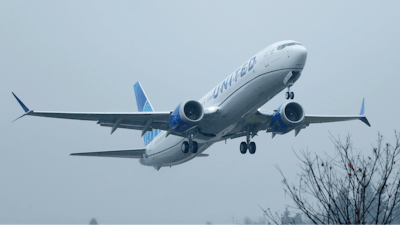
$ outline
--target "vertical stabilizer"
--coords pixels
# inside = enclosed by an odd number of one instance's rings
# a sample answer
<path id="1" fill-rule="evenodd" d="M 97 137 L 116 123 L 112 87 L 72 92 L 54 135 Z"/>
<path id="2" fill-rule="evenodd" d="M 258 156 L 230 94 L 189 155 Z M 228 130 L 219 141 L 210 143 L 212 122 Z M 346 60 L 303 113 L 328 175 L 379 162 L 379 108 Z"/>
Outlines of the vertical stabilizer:
<path id="1" fill-rule="evenodd" d="M 134 90 L 136 98 L 137 106 L 139 112 L 150 112 L 154 111 L 154 110 L 142 87 L 140 83 L 138 82 L 134 84 Z M 152 129 L 151 131 L 147 131 L 143 136 L 145 145 L 146 146 L 162 131 L 157 129 Z"/>

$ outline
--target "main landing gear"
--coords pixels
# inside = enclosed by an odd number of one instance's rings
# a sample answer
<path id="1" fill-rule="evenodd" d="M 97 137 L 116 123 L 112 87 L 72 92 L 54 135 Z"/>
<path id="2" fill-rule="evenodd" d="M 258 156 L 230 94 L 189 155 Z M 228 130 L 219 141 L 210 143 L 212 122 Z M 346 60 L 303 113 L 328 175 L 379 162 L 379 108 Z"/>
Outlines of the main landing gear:
<path id="1" fill-rule="evenodd" d="M 247 151 L 248 148 L 250 154 L 254 154 L 256 151 L 256 144 L 254 142 L 250 142 L 250 134 L 251 133 L 247 132 L 246 142 L 241 142 L 240 147 L 240 152 L 243 154 L 245 154 Z"/>
<path id="2" fill-rule="evenodd" d="M 294 93 L 292 92 L 290 92 L 290 87 L 294 84 L 289 84 L 288 86 L 288 90 L 285 94 L 285 98 L 288 99 L 294 99 Z"/>
<path id="3" fill-rule="evenodd" d="M 240 147 L 240 152 L 243 154 L 245 154 L 247 151 L 248 148 L 250 154 L 254 154 L 256 151 L 256 144 L 254 142 L 250 142 L 248 145 L 246 142 L 241 142 Z"/>
<path id="4" fill-rule="evenodd" d="M 193 136 L 192 134 L 188 136 L 189 143 L 188 141 L 184 141 L 181 146 L 181 149 L 183 153 L 188 153 L 189 151 L 193 153 L 197 153 L 198 149 L 198 143 L 195 141 L 193 141 Z"/>

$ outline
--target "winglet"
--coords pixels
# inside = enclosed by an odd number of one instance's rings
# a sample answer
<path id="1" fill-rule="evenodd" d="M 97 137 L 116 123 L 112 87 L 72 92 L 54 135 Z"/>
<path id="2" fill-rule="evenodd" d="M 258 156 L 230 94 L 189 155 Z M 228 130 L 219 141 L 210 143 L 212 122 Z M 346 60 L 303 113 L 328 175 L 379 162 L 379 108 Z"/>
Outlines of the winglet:
<path id="1" fill-rule="evenodd" d="M 362 107 L 361 108 L 360 115 L 364 115 L 365 114 L 364 109 L 365 98 L 363 98 Z"/>
<path id="2" fill-rule="evenodd" d="M 365 116 L 365 98 L 363 98 L 362 106 L 360 111 L 360 115 L 364 116 L 365 117 L 361 117 L 360 120 L 370 127 L 371 127 L 370 123 L 369 122 Z"/>
<path id="3" fill-rule="evenodd" d="M 12 92 L 13 95 L 19 103 L 25 112 L 23 115 L 12 121 L 13 122 L 14 122 L 19 119 L 25 116 L 30 111 L 22 102 L 16 95 Z"/>
<path id="4" fill-rule="evenodd" d="M 23 103 L 13 92 L 12 93 L 16 99 L 19 103 L 26 113 L 30 111 Z"/>
<path id="5" fill-rule="evenodd" d="M 371 126 L 369 122 L 365 116 L 361 118 L 360 119 L 360 120 L 370 127 L 371 127 Z"/>

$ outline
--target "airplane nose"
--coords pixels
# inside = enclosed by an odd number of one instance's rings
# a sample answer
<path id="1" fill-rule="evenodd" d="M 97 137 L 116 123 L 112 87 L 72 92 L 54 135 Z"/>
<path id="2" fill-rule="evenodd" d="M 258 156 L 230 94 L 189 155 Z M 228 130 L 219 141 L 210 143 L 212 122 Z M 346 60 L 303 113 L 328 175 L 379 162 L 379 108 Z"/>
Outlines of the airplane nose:
<path id="1" fill-rule="evenodd" d="M 291 55 L 294 57 L 296 66 L 303 67 L 304 67 L 305 63 L 306 63 L 307 55 L 307 49 L 303 46 L 296 46 L 296 48 Z"/>

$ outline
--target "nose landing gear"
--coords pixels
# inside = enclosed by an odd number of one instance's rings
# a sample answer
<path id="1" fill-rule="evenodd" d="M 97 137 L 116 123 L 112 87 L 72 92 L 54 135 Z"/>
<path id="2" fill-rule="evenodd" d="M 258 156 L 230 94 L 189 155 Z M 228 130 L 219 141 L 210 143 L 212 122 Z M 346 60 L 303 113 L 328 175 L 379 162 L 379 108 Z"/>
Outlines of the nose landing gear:
<path id="1" fill-rule="evenodd" d="M 294 93 L 292 92 L 286 92 L 285 97 L 287 99 L 293 99 L 294 97 Z"/>
<path id="2" fill-rule="evenodd" d="M 290 92 L 290 87 L 294 84 L 289 84 L 288 86 L 288 90 L 285 94 L 285 98 L 288 99 L 294 99 L 294 93 L 292 92 Z"/>

